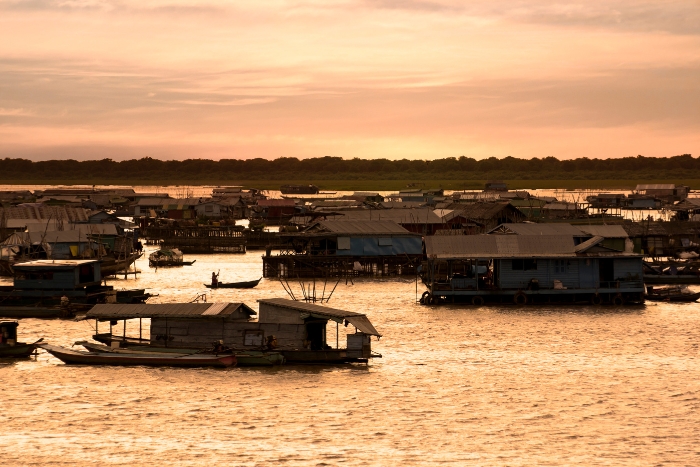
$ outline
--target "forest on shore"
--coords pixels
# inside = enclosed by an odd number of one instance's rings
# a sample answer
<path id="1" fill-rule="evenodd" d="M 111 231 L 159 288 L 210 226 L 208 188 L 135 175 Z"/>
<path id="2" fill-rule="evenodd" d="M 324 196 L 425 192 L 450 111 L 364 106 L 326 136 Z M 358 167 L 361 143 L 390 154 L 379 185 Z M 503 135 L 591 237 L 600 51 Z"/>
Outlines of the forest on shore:
<path id="1" fill-rule="evenodd" d="M 428 160 L 348 159 L 329 157 L 302 159 L 284 157 L 272 160 L 262 159 L 220 159 L 162 160 L 147 158 L 119 161 L 108 159 L 83 161 L 71 160 L 34 161 L 14 158 L 0 159 L 0 183 L 11 184 L 46 183 L 86 183 L 113 184 L 139 182 L 200 184 L 205 183 L 230 183 L 237 180 L 275 181 L 281 183 L 299 181 L 312 183 L 326 180 L 345 181 L 396 180 L 436 181 L 455 180 L 592 180 L 633 180 L 644 181 L 700 179 L 700 158 L 693 158 L 690 153 L 666 158 L 647 157 L 643 156 L 601 159 L 584 158 L 561 160 L 553 157 L 526 159 L 519 159 L 515 157 L 478 159 L 465 157 Z"/>

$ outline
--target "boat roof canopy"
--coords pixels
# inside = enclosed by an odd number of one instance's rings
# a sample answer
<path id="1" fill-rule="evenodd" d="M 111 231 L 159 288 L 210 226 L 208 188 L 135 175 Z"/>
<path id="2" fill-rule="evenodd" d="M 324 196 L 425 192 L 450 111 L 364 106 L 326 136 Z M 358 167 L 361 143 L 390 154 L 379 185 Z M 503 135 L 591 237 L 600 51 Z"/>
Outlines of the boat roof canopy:
<path id="1" fill-rule="evenodd" d="M 85 314 L 85 319 L 96 319 L 100 320 L 117 319 L 150 318 L 224 318 L 240 310 L 249 315 L 256 315 L 255 311 L 243 303 L 171 303 L 167 304 L 98 304 Z"/>
<path id="2" fill-rule="evenodd" d="M 270 299 L 261 299 L 257 301 L 262 304 L 266 304 L 298 311 L 302 314 L 302 318 L 311 316 L 323 319 L 329 319 L 341 323 L 345 321 L 354 326 L 360 331 L 366 334 L 381 337 L 381 335 L 374 327 L 365 314 L 341 310 L 315 304 L 280 298 L 272 298 Z"/>

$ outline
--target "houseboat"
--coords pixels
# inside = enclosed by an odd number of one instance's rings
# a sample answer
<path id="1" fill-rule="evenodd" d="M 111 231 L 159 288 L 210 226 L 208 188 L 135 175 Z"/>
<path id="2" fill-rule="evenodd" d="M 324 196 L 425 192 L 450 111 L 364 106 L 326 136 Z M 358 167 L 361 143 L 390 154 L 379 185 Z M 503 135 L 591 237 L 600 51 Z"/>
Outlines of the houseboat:
<path id="1" fill-rule="evenodd" d="M 263 277 L 330 277 L 414 275 L 422 257 L 422 240 L 420 235 L 410 232 L 395 222 L 386 220 L 329 220 L 317 222 L 301 232 L 280 232 L 281 246 L 279 255 L 264 255 L 263 260 Z"/>
<path id="2" fill-rule="evenodd" d="M 259 300 L 258 320 L 254 319 L 256 312 L 243 303 L 186 303 L 119 305 L 111 304 L 97 305 L 85 315 L 85 319 L 94 319 L 96 332 L 93 339 L 113 347 L 148 346 L 152 349 L 210 349 L 218 344 L 229 349 L 238 357 L 239 366 L 243 360 L 240 355 L 252 352 L 280 353 L 288 363 L 340 363 L 365 362 L 380 355 L 371 351 L 371 336 L 381 337 L 365 314 L 335 309 L 320 305 L 278 298 Z M 126 320 L 139 319 L 139 337 L 126 335 Z M 150 331 L 148 337 L 143 334 L 142 319 L 150 319 Z M 99 333 L 99 322 L 110 322 L 109 332 Z M 340 329 L 349 327 L 355 332 L 347 333 L 340 341 Z M 118 323 L 119 319 L 125 321 L 121 327 Z M 334 327 L 335 339 L 331 336 Z M 331 337 L 327 336 L 330 328 Z"/>
<path id="3" fill-rule="evenodd" d="M 643 303 L 644 295 L 642 256 L 628 251 L 619 251 L 603 245 L 605 238 L 599 235 L 587 238 L 569 234 L 565 235 L 487 235 L 439 237 L 425 237 L 426 258 L 421 277 L 427 289 L 420 301 L 426 304 L 460 301 L 478 305 L 489 303 L 514 303 L 518 305 L 537 303 L 585 303 L 597 305 L 605 303 L 617 305 Z"/>
<path id="4" fill-rule="evenodd" d="M 37 260 L 14 265 L 14 277 L 12 286 L 0 286 L 0 316 L 16 318 L 35 317 L 66 317 L 98 303 L 110 302 L 121 303 L 139 303 L 148 299 L 149 295 L 142 289 L 116 291 L 112 286 L 101 285 L 100 260 Z"/>
<path id="5" fill-rule="evenodd" d="M 318 194 L 320 190 L 319 191 L 319 187 L 311 184 L 307 185 L 286 185 L 282 185 L 280 188 L 280 192 L 285 195 L 290 194 Z"/>

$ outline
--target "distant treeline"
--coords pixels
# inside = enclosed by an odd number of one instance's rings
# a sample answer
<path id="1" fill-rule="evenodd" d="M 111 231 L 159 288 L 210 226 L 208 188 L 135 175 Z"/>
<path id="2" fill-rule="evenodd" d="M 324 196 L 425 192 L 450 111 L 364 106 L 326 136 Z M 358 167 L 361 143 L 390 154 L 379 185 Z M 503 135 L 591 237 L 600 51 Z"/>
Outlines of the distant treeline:
<path id="1" fill-rule="evenodd" d="M 622 179 L 635 180 L 684 179 L 700 179 L 700 158 L 693 158 L 689 153 L 669 158 L 633 157 L 602 159 L 579 158 L 571 160 L 560 160 L 553 157 L 528 159 L 508 157 L 502 159 L 490 158 L 481 160 L 465 157 L 430 160 L 347 159 L 328 157 L 301 159 L 284 157 L 273 160 L 259 158 L 246 160 L 224 159 L 218 161 L 199 159 L 163 161 L 151 158 L 121 161 L 108 159 L 84 161 L 69 160 L 33 161 L 22 159 L 0 158 L 0 182 L 7 183 L 18 182 L 54 181 L 62 183 L 77 182 L 115 183 L 133 180 L 177 183 L 247 180 L 311 181 L 320 180 L 480 180 L 493 179 L 516 180 L 601 180 Z"/>

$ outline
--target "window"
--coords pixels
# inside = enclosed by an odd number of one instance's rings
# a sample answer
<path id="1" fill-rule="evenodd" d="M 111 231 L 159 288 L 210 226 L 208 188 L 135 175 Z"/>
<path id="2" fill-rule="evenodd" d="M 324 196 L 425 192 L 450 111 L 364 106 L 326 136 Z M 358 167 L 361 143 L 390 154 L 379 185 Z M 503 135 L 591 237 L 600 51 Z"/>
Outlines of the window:
<path id="1" fill-rule="evenodd" d="M 568 268 L 570 264 L 568 260 L 555 260 L 554 263 L 554 272 L 557 273 L 568 273 Z"/>
<path id="2" fill-rule="evenodd" d="M 537 270 L 537 260 L 528 258 L 529 259 L 512 259 L 512 270 Z"/>
<path id="3" fill-rule="evenodd" d="M 350 250 L 351 246 L 350 237 L 338 237 L 337 242 L 337 249 L 340 250 Z"/>
<path id="4" fill-rule="evenodd" d="M 245 330 L 244 333 L 244 346 L 262 346 L 264 339 L 264 331 L 260 330 Z"/>

